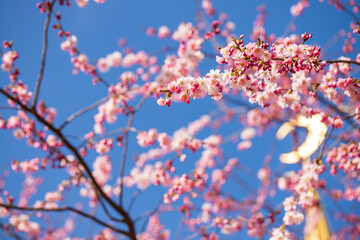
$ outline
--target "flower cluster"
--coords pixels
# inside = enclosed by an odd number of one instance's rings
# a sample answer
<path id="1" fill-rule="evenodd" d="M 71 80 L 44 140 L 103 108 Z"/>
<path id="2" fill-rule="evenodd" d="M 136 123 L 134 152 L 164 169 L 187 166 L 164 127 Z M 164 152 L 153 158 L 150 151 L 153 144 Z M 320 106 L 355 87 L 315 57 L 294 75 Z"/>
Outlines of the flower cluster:
<path id="1" fill-rule="evenodd" d="M 298 43 L 300 38 L 291 38 L 279 39 L 269 49 L 269 45 L 259 39 L 258 43 L 251 42 L 245 45 L 241 36 L 239 39 L 235 39 L 219 51 L 223 55 L 217 58 L 217 62 L 221 64 L 225 63 L 228 69 L 221 72 L 218 70 L 212 70 L 204 77 L 181 77 L 168 84 L 167 89 L 161 91 L 167 93 L 166 98 L 157 100 L 159 105 L 168 105 L 174 95 L 179 95 L 183 102 L 189 103 L 191 98 L 197 98 L 209 95 L 216 100 L 221 99 L 223 88 L 227 86 L 235 90 L 242 90 L 248 96 L 251 103 L 257 103 L 264 107 L 268 106 L 272 103 L 283 108 L 300 106 L 300 94 L 307 93 L 313 83 L 307 75 L 312 70 L 318 71 L 322 70 L 326 63 L 319 60 L 320 48 L 318 47 Z M 281 80 L 287 72 L 291 74 L 292 84 L 290 90 Z"/>
<path id="2" fill-rule="evenodd" d="M 342 144 L 338 147 L 334 148 L 329 151 L 327 155 L 326 162 L 330 164 L 331 168 L 331 173 L 335 175 L 338 171 L 339 170 L 341 170 L 345 172 L 348 176 L 349 177 L 354 179 L 359 178 L 360 160 L 360 144 L 353 143 L 347 144 L 349 145 Z"/>
<path id="3" fill-rule="evenodd" d="M 17 231 L 25 232 L 23 233 L 25 233 L 32 237 L 35 237 L 39 235 L 41 231 L 40 226 L 37 222 L 34 222 L 30 221 L 30 219 L 29 215 L 21 214 L 19 215 L 15 214 L 14 214 L 10 217 L 9 222 Z"/>

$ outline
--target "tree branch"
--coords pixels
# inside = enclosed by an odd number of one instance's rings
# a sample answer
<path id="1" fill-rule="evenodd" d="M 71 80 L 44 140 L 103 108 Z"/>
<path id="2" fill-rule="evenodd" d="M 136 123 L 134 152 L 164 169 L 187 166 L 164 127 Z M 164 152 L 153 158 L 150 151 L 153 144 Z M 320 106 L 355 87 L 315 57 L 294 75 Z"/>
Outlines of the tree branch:
<path id="1" fill-rule="evenodd" d="M 128 225 L 129 229 L 129 235 L 128 233 L 129 238 L 135 240 L 136 238 L 135 226 L 134 226 L 133 222 L 127 212 L 120 206 L 119 206 L 104 192 L 95 179 L 89 167 L 83 158 L 77 150 L 67 139 L 61 132 L 61 131 L 57 129 L 43 118 L 35 111 L 34 111 L 27 106 L 22 103 L 17 99 L 16 99 L 4 90 L 0 88 L 0 92 L 9 99 L 18 104 L 24 111 L 28 112 L 34 116 L 38 121 L 44 125 L 57 136 L 70 151 L 74 154 L 78 161 L 83 167 L 85 171 L 89 177 L 93 185 L 108 204 L 115 210 L 124 217 L 124 222 Z"/>
<path id="2" fill-rule="evenodd" d="M 355 61 L 351 60 L 325 60 L 326 62 L 331 64 L 336 63 L 342 63 L 355 64 L 359 66 L 360 66 L 360 62 Z"/>
<path id="3" fill-rule="evenodd" d="M 80 110 L 68 117 L 67 120 L 57 129 L 61 130 L 68 124 L 75 119 L 85 113 L 93 109 L 98 106 L 107 101 L 109 97 L 105 97 L 91 105 Z"/>
<path id="4" fill-rule="evenodd" d="M 74 212 L 84 217 L 92 220 L 105 227 L 109 228 L 114 231 L 125 235 L 128 235 L 128 233 L 124 231 L 118 229 L 100 220 L 94 216 L 88 214 L 77 209 L 70 207 L 64 207 L 51 209 L 43 208 L 22 207 L 12 205 L 8 205 L 0 203 L 0 207 L 3 207 L 8 209 L 12 209 L 25 211 L 29 211 L 48 212 L 60 212 L 69 211 Z"/>
<path id="5" fill-rule="evenodd" d="M 7 234 L 17 240 L 23 240 L 25 239 L 19 236 L 19 235 L 15 233 L 10 231 L 9 229 L 5 229 L 5 227 L 1 222 L 0 224 L 0 228 Z"/>
<path id="6" fill-rule="evenodd" d="M 124 131 L 124 144 L 122 156 L 120 172 L 120 190 L 119 201 L 119 205 L 122 206 L 123 202 L 123 190 L 124 192 L 123 185 L 123 180 L 125 168 L 126 157 L 128 149 L 128 134 L 133 122 L 134 118 L 135 112 L 139 110 L 149 96 L 150 95 L 145 95 L 140 101 L 133 111 L 130 114 L 126 129 Z"/>
<path id="7" fill-rule="evenodd" d="M 33 104 L 32 108 L 35 109 L 36 107 L 37 102 L 39 94 L 40 88 L 41 83 L 43 78 L 45 67 L 46 58 L 48 41 L 48 30 L 52 12 L 52 9 L 56 0 L 53 0 L 50 5 L 49 8 L 48 13 L 45 24 L 44 29 L 44 40 L 42 52 L 42 56 L 40 72 L 38 78 L 36 85 L 36 87 L 34 97 Z"/>

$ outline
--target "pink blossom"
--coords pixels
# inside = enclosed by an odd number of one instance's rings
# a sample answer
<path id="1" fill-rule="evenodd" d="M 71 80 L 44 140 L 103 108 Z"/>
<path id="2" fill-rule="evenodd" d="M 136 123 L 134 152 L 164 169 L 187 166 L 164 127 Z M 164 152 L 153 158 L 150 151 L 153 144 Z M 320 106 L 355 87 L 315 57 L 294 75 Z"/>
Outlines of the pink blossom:
<path id="1" fill-rule="evenodd" d="M 289 225 L 298 225 L 302 223 L 304 219 L 304 215 L 300 212 L 296 210 L 292 210 L 294 211 L 287 211 L 285 212 L 285 216 L 283 218 L 284 224 Z"/>
<path id="2" fill-rule="evenodd" d="M 161 26 L 158 30 L 158 37 L 161 38 L 166 38 L 170 37 L 171 32 L 170 31 L 168 27 L 166 26 Z"/>
<path id="3" fill-rule="evenodd" d="M 117 67 L 121 66 L 122 58 L 122 54 L 120 52 L 116 51 L 115 51 L 112 53 L 107 55 L 106 58 L 106 64 L 111 67 Z"/>
<path id="4" fill-rule="evenodd" d="M 109 67 L 105 58 L 100 58 L 99 60 L 98 58 L 97 64 L 97 68 L 98 68 L 100 72 L 104 73 L 108 71 L 109 69 Z"/>
<path id="5" fill-rule="evenodd" d="M 111 149 L 112 151 L 113 145 L 113 140 L 111 139 L 102 139 L 101 141 L 97 142 L 95 146 L 96 150 L 99 154 L 103 154 L 109 152 Z"/>
<path id="6" fill-rule="evenodd" d="M 244 141 L 240 142 L 237 146 L 237 149 L 241 151 L 247 150 L 248 149 L 252 146 L 252 142 L 250 141 Z"/>
<path id="7" fill-rule="evenodd" d="M 77 5 L 82 8 L 86 6 L 87 5 L 89 0 L 76 0 Z"/>
<path id="8" fill-rule="evenodd" d="M 60 46 L 61 50 L 69 52 L 75 48 L 76 48 L 77 44 L 77 37 L 74 35 L 69 36 L 71 37 L 67 37 L 65 41 L 61 43 L 62 44 Z"/>
<path id="9" fill-rule="evenodd" d="M 102 186 L 109 180 L 111 171 L 112 171 L 112 165 L 108 156 L 98 156 L 93 164 L 93 168 L 94 168 L 93 174 L 96 180 L 100 186 Z"/>

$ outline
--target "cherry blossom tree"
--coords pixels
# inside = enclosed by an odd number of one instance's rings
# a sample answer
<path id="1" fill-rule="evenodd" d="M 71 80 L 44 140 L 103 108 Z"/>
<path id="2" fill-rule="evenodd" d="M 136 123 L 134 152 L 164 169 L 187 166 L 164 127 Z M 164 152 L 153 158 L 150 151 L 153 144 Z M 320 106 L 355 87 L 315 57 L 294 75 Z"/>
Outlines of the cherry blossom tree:
<path id="1" fill-rule="evenodd" d="M 1 50 L 0 122 L 2 149 L 0 184 L 0 225 L 4 237 L 18 239 L 212 239 L 358 239 L 360 235 L 360 142 L 360 49 L 357 40 L 360 34 L 359 0 L 330 0 L 326 3 L 303 0 L 293 1 L 285 12 L 293 17 L 286 19 L 281 11 L 276 18 L 286 22 L 284 34 L 269 33 L 265 26 L 272 13 L 263 5 L 258 6 L 256 16 L 244 24 L 252 26 L 252 32 L 243 32 L 237 25 L 236 19 L 222 12 L 220 3 L 205 0 L 189 1 L 195 13 L 191 21 L 179 21 L 176 26 L 168 26 L 166 18 L 160 26 L 143 26 L 141 42 L 149 45 L 143 51 L 122 37 L 111 52 L 107 52 L 107 46 L 91 42 L 91 38 L 81 39 L 74 30 L 76 23 L 65 20 L 71 11 L 78 13 L 87 8 L 96 9 L 112 2 L 103 0 L 44 0 L 31 4 L 44 25 L 40 35 L 30 33 L 41 45 L 40 61 L 22 62 L 22 53 L 16 46 L 28 40 L 25 31 L 21 40 L 3 39 Z M 348 25 L 341 30 L 328 25 L 326 30 L 335 35 L 321 46 L 317 32 L 298 32 L 295 19 L 307 19 L 307 11 L 319 12 L 326 8 Z M 37 72 L 35 79 L 25 79 L 21 68 L 25 63 Z M 98 55 L 92 55 L 82 48 L 85 43 L 96 49 Z M 233 2 L 231 6 L 246 6 L 246 1 Z M 165 9 L 171 1 L 160 11 L 172 14 L 176 9 Z M 56 73 L 67 73 L 65 79 L 58 79 Z M 17 15 L 18 21 L 33 21 Z M 67 91 L 76 92 L 75 96 L 67 96 Z M 97 14 L 86 16 L 96 20 Z M 269 5 L 281 5 L 273 0 Z M 139 9 L 146 3 L 139 1 Z"/>

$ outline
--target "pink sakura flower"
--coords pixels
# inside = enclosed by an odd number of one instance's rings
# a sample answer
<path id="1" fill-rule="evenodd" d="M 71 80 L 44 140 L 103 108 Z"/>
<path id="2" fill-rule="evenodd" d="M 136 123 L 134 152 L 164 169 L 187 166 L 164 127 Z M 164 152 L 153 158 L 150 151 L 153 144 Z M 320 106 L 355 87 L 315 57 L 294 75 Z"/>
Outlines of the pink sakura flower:
<path id="1" fill-rule="evenodd" d="M 1 67 L 3 71 L 10 71 L 12 69 L 14 61 L 18 58 L 18 53 L 15 51 L 8 51 L 2 55 L 2 62 Z"/>
<path id="2" fill-rule="evenodd" d="M 158 30 L 158 37 L 161 38 L 166 38 L 170 37 L 171 32 L 170 31 L 168 27 L 166 26 L 161 26 Z"/>
<path id="3" fill-rule="evenodd" d="M 94 240 L 111 240 L 116 239 L 116 237 L 111 229 L 107 228 L 105 228 L 105 229 L 101 231 L 99 235 L 94 236 Z"/>
<path id="4" fill-rule="evenodd" d="M 161 223 L 159 218 L 158 215 L 153 215 L 149 218 L 148 225 L 146 231 L 145 231 L 137 236 L 138 239 L 141 240 L 169 240 L 170 238 L 170 231 L 164 228 L 164 227 Z"/>
<path id="5" fill-rule="evenodd" d="M 86 6 L 87 5 L 89 0 L 75 0 L 78 6 L 82 8 Z"/>
<path id="6" fill-rule="evenodd" d="M 299 201 L 298 204 L 304 208 L 306 208 L 313 205 L 317 200 L 317 199 L 313 191 L 309 191 L 307 192 L 302 192 L 299 197 Z"/>
<path id="7" fill-rule="evenodd" d="M 252 142 L 247 140 L 245 141 L 240 142 L 237 146 L 237 148 L 239 151 L 243 151 L 248 149 L 252 146 Z"/>
<path id="8" fill-rule="evenodd" d="M 193 30 L 193 25 L 190 23 L 181 23 L 176 31 L 173 33 L 172 38 L 177 41 L 184 40 L 188 40 L 191 35 L 190 34 Z"/>
<path id="9" fill-rule="evenodd" d="M 150 146 L 154 144 L 157 138 L 157 133 L 156 129 L 151 129 L 147 132 L 143 131 L 138 133 L 137 138 L 138 143 L 141 147 L 145 147 Z"/>
<path id="10" fill-rule="evenodd" d="M 211 119 L 210 116 L 206 115 L 202 116 L 197 120 L 190 123 L 189 124 L 187 130 L 188 133 L 192 136 L 193 136 L 198 132 L 200 131 L 205 127 L 209 125 Z"/>
<path id="11" fill-rule="evenodd" d="M 273 228 L 271 234 L 270 233 L 271 237 L 270 240 L 288 240 L 295 239 L 297 238 L 293 238 L 289 231 L 284 228 L 280 227 L 281 228 Z"/>
<path id="12" fill-rule="evenodd" d="M 159 135 L 158 133 L 157 141 L 158 141 L 161 148 L 166 149 L 170 149 L 171 139 L 172 138 L 165 133 L 160 133 Z"/>
<path id="13" fill-rule="evenodd" d="M 130 173 L 130 176 L 129 176 L 132 180 L 134 185 L 135 184 L 136 184 L 138 188 L 144 190 L 150 186 L 153 182 L 154 167 L 151 165 L 146 165 L 142 171 L 138 168 L 133 168 Z"/>
<path id="14" fill-rule="evenodd" d="M 271 173 L 271 170 L 268 168 L 260 168 L 257 174 L 257 176 L 260 181 L 264 181 L 264 180 L 268 179 Z"/>
<path id="15" fill-rule="evenodd" d="M 259 237 L 264 235 L 263 234 L 265 230 L 265 220 L 262 214 L 263 213 L 255 213 L 248 221 L 247 226 L 248 230 L 247 232 L 250 237 L 255 237 L 255 236 Z"/>
<path id="16" fill-rule="evenodd" d="M 100 72 L 104 73 L 108 71 L 109 69 L 109 67 L 105 58 L 100 58 L 99 60 L 98 58 L 97 64 L 97 68 L 98 68 Z"/>
<path id="17" fill-rule="evenodd" d="M 145 31 L 148 36 L 153 36 L 157 33 L 156 32 L 155 28 L 151 27 L 150 27 L 145 30 L 147 31 Z"/>
<path id="18" fill-rule="evenodd" d="M 20 124 L 20 118 L 15 116 L 10 116 L 12 117 L 8 117 L 10 118 L 8 119 L 6 127 L 9 129 L 18 127 Z"/>
<path id="19" fill-rule="evenodd" d="M 35 222 L 31 222 L 29 216 L 24 214 L 20 214 L 20 215 L 13 214 L 9 219 L 9 223 L 18 231 L 23 232 L 29 235 L 30 236 L 35 237 L 39 235 L 41 230 L 39 224 Z"/>
<path id="20" fill-rule="evenodd" d="M 16 161 L 12 161 L 12 162 L 11 166 L 14 171 L 18 171 L 20 169 L 21 172 L 24 173 L 30 172 L 32 173 L 36 173 L 39 169 L 39 165 L 38 167 L 40 160 L 39 158 L 35 158 L 33 159 L 20 162 Z"/>
<path id="21" fill-rule="evenodd" d="M 299 175 L 294 171 L 290 171 L 284 173 L 283 177 L 278 178 L 277 182 L 279 190 L 284 190 L 286 189 L 293 190 L 298 182 L 299 182 Z"/>
<path id="22" fill-rule="evenodd" d="M 284 217 L 283 216 L 283 221 L 285 225 L 294 225 L 294 224 L 298 225 L 302 223 L 304 219 L 304 215 L 300 211 L 294 210 L 292 211 L 286 211 Z"/>
<path id="23" fill-rule="evenodd" d="M 30 99 L 32 95 L 32 92 L 29 92 L 28 89 L 27 85 L 23 84 L 21 80 L 20 80 L 13 86 L 12 86 L 11 90 L 13 95 L 15 95 L 21 100 L 25 102 L 28 102 Z"/>
<path id="24" fill-rule="evenodd" d="M 65 41 L 61 43 L 60 47 L 61 49 L 62 50 L 67 52 L 71 52 L 72 50 L 76 48 L 77 44 L 77 37 L 74 35 L 70 35 L 72 36 L 67 37 Z"/>
<path id="25" fill-rule="evenodd" d="M 74 68 L 74 69 L 73 73 L 76 74 L 79 70 L 88 74 L 93 74 L 95 71 L 96 70 L 94 66 L 89 63 L 88 58 L 85 54 L 80 54 L 76 57 L 72 57 L 71 60 L 73 64 Z"/>
<path id="26" fill-rule="evenodd" d="M 98 156 L 93 164 L 93 170 L 94 168 L 93 174 L 96 180 L 100 186 L 102 186 L 109 180 L 111 171 L 112 169 L 112 165 L 109 159 L 109 156 Z"/>
<path id="27" fill-rule="evenodd" d="M 297 205 L 297 201 L 294 200 L 296 199 L 292 196 L 288 197 L 283 201 L 284 210 L 287 212 L 287 211 L 291 211 L 295 210 Z"/>
<path id="28" fill-rule="evenodd" d="M 14 137 L 18 139 L 20 139 L 24 137 L 25 137 L 25 132 L 20 128 L 16 129 L 13 133 Z"/>
<path id="29" fill-rule="evenodd" d="M 101 3 L 105 3 L 107 1 L 105 0 L 94 0 L 95 2 L 100 4 Z"/>
<path id="30" fill-rule="evenodd" d="M 117 67 L 121 66 L 122 58 L 122 54 L 120 52 L 116 51 L 115 51 L 112 53 L 107 55 L 106 58 L 106 62 L 108 66 L 113 67 Z"/>
<path id="31" fill-rule="evenodd" d="M 4 218 L 9 216 L 10 212 L 9 209 L 1 207 L 0 208 L 0 217 Z M 0 196 L 0 203 L 3 204 L 4 204 L 4 202 L 2 198 Z"/>
<path id="32" fill-rule="evenodd" d="M 128 71 L 123 73 L 122 73 L 119 79 L 120 81 L 121 79 L 121 82 L 125 84 L 130 85 L 134 84 L 138 80 L 138 76 L 132 72 Z"/>
<path id="33" fill-rule="evenodd" d="M 171 100 L 166 98 L 167 99 L 161 98 L 160 97 L 157 101 L 157 103 L 159 106 L 163 106 L 167 105 L 169 108 L 171 104 Z"/>
<path id="34" fill-rule="evenodd" d="M 48 135 L 47 139 L 46 140 L 47 144 L 51 147 L 54 147 L 61 146 L 61 141 L 60 143 L 54 135 Z"/>
<path id="35" fill-rule="evenodd" d="M 256 130 L 253 128 L 249 127 L 247 128 L 246 128 L 241 132 L 240 137 L 243 140 L 248 140 L 252 139 L 255 135 L 256 134 Z"/>
<path id="36" fill-rule="evenodd" d="M 181 100 L 182 101 L 188 104 L 190 103 L 190 98 L 188 94 L 184 93 L 180 96 Z"/>
<path id="37" fill-rule="evenodd" d="M 50 192 L 46 193 L 45 197 L 45 201 L 50 202 L 61 201 L 62 199 L 61 192 L 57 191 L 53 192 Z"/>
<path id="38" fill-rule="evenodd" d="M 108 152 L 112 150 L 113 146 L 113 140 L 111 139 L 102 139 L 102 140 L 96 143 L 95 147 L 96 151 L 100 154 L 103 154 Z"/>

